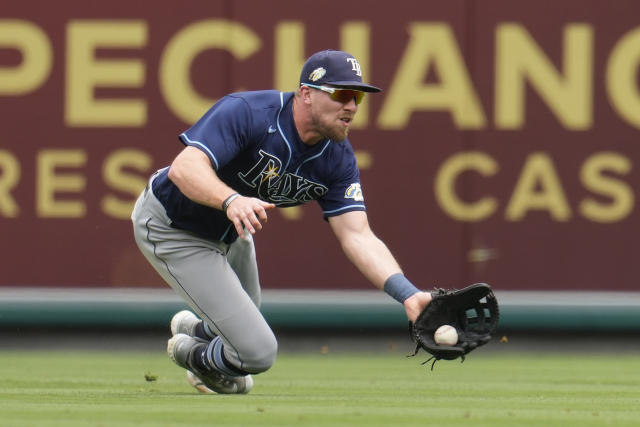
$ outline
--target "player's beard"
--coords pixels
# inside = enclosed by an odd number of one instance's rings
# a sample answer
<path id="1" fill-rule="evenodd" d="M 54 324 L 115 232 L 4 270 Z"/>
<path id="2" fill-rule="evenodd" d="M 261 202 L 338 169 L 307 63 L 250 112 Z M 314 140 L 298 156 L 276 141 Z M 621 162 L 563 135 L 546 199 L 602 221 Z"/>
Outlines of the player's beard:
<path id="1" fill-rule="evenodd" d="M 335 142 L 340 142 L 346 139 L 349 132 L 349 126 L 344 126 L 339 119 L 337 124 L 335 120 L 334 121 L 325 119 L 323 115 L 317 114 L 312 114 L 312 122 L 317 132 L 324 137 L 331 140 Z"/>

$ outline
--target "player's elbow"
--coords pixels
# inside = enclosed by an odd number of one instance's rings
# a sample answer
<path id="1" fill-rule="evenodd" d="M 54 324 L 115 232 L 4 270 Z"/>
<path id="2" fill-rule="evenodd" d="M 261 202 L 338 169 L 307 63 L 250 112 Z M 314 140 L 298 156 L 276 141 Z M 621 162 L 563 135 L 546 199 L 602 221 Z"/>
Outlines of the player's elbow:
<path id="1" fill-rule="evenodd" d="M 168 173 L 168 177 L 174 184 L 179 186 L 184 179 L 184 169 L 183 162 L 181 162 L 176 159 L 170 166 Z"/>
<path id="2" fill-rule="evenodd" d="M 168 174 L 169 179 L 180 188 L 181 183 L 186 183 L 192 178 L 203 170 L 211 169 L 211 164 L 206 154 L 197 148 L 188 145 L 183 151 L 178 154 L 172 162 L 169 169 Z"/>

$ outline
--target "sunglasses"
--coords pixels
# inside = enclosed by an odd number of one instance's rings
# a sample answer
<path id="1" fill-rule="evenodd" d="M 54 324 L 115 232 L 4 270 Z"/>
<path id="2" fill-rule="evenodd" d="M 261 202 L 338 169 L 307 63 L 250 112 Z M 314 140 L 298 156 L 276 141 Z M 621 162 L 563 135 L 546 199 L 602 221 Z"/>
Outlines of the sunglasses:
<path id="1" fill-rule="evenodd" d="M 300 86 L 305 86 L 320 90 L 325 92 L 329 94 L 330 98 L 335 101 L 345 104 L 349 102 L 354 99 L 356 104 L 360 104 L 364 98 L 365 92 L 355 90 L 347 89 L 341 89 L 304 83 Z"/>

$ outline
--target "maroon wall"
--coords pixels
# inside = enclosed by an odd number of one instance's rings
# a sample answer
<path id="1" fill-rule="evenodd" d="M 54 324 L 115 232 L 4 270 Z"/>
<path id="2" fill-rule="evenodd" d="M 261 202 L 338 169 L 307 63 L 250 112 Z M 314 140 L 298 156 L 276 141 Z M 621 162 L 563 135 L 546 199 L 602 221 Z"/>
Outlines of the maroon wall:
<path id="1" fill-rule="evenodd" d="M 435 285 L 458 286 L 474 281 L 487 281 L 499 289 L 568 289 L 637 290 L 640 216 L 637 205 L 640 114 L 640 3 L 629 1 L 566 0 L 561 2 L 489 1 L 399 1 L 390 6 L 364 1 L 180 1 L 142 2 L 69 0 L 56 5 L 46 1 L 6 2 L 0 16 L 0 192 L 1 286 L 164 286 L 136 249 L 127 214 L 150 172 L 167 164 L 181 148 L 176 136 L 190 125 L 210 102 L 231 91 L 275 88 L 293 91 L 304 57 L 324 48 L 346 49 L 361 59 L 366 79 L 386 90 L 369 98 L 359 113 L 361 120 L 349 138 L 359 153 L 365 198 L 374 231 L 389 245 L 410 278 L 425 288 Z M 347 261 L 316 205 L 274 213 L 256 241 L 264 288 L 369 288 L 364 278 Z"/>

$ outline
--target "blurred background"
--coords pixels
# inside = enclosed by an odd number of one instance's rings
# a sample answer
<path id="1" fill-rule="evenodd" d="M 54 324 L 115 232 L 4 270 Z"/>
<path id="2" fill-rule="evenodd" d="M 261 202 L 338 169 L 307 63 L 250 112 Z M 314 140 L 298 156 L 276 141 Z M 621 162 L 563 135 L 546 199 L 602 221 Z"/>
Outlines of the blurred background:
<path id="1" fill-rule="evenodd" d="M 152 172 L 169 164 L 182 147 L 177 138 L 219 98 L 230 92 L 267 89 L 296 90 L 302 64 L 311 53 L 329 48 L 348 51 L 359 59 L 365 80 L 384 89 L 361 104 L 350 138 L 358 159 L 366 205 L 373 230 L 392 250 L 409 278 L 420 287 L 462 287 L 474 282 L 490 282 L 502 305 L 501 338 L 522 334 L 589 339 L 616 336 L 629 346 L 640 333 L 639 251 L 640 111 L 640 3 L 633 1 L 564 0 L 558 1 L 487 0 L 366 2 L 362 1 L 165 0 L 152 2 L 66 0 L 62 2 L 28 0 L 3 4 L 0 14 L 0 293 L 0 329 L 21 346 L 47 342 L 40 332 L 139 330 L 146 337 L 167 333 L 167 321 L 183 304 L 152 270 L 135 246 L 129 216 L 135 200 Z M 335 337 L 350 330 L 363 335 L 405 334 L 406 322 L 401 306 L 372 288 L 344 256 L 316 204 L 275 211 L 256 241 L 264 298 L 263 312 L 275 328 L 294 336 L 304 327 Z"/>

